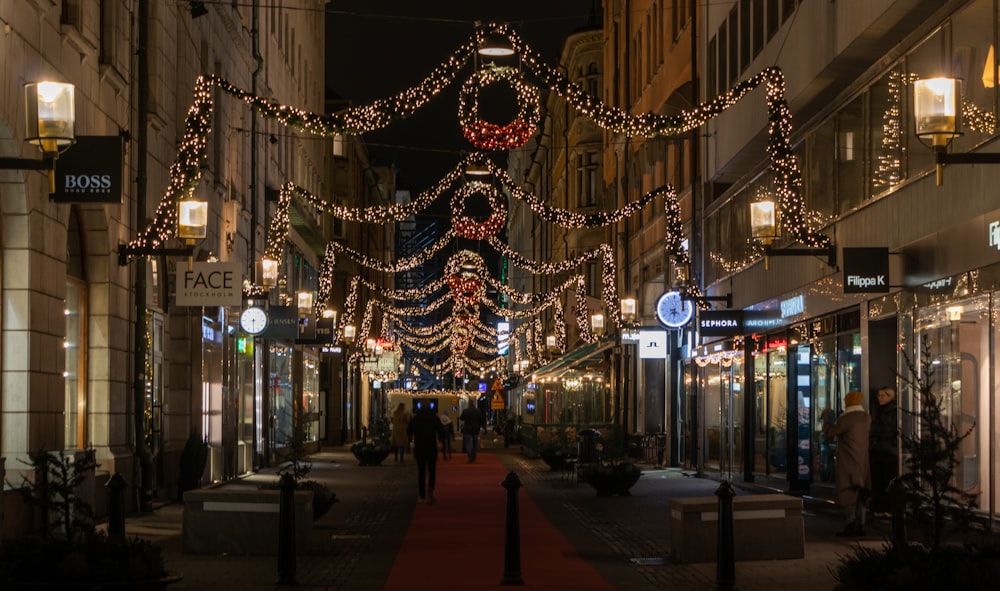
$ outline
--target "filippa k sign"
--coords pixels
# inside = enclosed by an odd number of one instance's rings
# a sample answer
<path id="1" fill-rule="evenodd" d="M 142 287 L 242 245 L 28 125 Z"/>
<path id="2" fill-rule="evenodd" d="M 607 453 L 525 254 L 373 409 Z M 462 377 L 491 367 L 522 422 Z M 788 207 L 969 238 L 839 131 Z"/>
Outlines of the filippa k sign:
<path id="1" fill-rule="evenodd" d="M 192 264 L 190 269 L 185 265 L 178 265 L 175 300 L 176 306 L 240 306 L 242 302 L 242 282 L 241 265 L 237 263 L 212 263 L 201 262 Z"/>

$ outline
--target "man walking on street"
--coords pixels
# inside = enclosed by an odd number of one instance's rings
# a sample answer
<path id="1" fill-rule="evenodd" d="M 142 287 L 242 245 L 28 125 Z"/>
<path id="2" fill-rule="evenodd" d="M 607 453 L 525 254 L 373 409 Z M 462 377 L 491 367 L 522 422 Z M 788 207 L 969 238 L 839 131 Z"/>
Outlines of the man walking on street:
<path id="1" fill-rule="evenodd" d="M 468 457 L 468 463 L 474 463 L 478 449 L 479 443 L 479 436 L 482 429 L 484 421 L 482 413 L 476 406 L 470 405 L 464 410 L 460 416 L 462 423 L 461 431 L 463 435 L 463 439 L 464 447 Z"/>
<path id="2" fill-rule="evenodd" d="M 430 405 L 424 405 L 408 424 L 406 429 L 407 435 L 413 440 L 413 456 L 417 465 L 418 475 L 418 487 L 419 503 L 427 500 L 428 504 L 434 504 L 435 500 L 436 470 L 436 464 L 439 439 L 444 435 L 444 429 L 440 420 Z"/>

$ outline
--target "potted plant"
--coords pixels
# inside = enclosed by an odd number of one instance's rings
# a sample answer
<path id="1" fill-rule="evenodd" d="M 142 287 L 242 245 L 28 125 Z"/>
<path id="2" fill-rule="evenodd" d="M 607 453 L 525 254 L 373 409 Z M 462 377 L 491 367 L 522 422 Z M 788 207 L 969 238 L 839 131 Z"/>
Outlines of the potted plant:
<path id="1" fill-rule="evenodd" d="M 945 395 L 934 386 L 935 360 L 930 353 L 929 339 L 925 336 L 921 341 L 922 354 L 919 367 L 907 353 L 903 352 L 908 375 L 898 377 L 915 392 L 917 410 L 907 412 L 914 418 L 914 430 L 901 436 L 905 468 L 890 488 L 890 498 L 906 524 L 914 524 L 921 535 L 919 542 L 906 541 L 905 530 L 894 532 L 892 544 L 885 544 L 880 548 L 857 547 L 840 561 L 833 573 L 841 591 L 876 589 L 883 591 L 915 591 L 954 588 L 972 591 L 995 589 L 1000 570 L 1000 547 L 983 535 L 982 543 L 976 543 L 969 533 L 986 532 L 988 528 L 975 524 L 974 497 L 954 484 L 962 442 L 972 433 L 971 429 L 961 430 L 944 411 Z M 947 534 L 963 533 L 963 544 L 946 544 Z"/>
<path id="2" fill-rule="evenodd" d="M 0 587 L 6 590 L 61 591 L 115 588 L 120 591 L 165 589 L 169 584 L 179 581 L 182 576 L 166 571 L 161 549 L 150 542 L 139 539 L 113 536 L 97 531 L 93 524 L 91 507 L 76 495 L 77 488 L 96 465 L 88 454 L 84 459 L 71 458 L 62 453 L 54 455 L 43 450 L 29 454 L 30 462 L 25 462 L 34 469 L 34 481 L 24 478 L 19 491 L 28 506 L 39 508 L 43 518 L 39 532 L 26 538 L 6 540 L 0 548 Z"/>
<path id="3" fill-rule="evenodd" d="M 641 468 L 633 463 L 626 461 L 611 460 L 598 463 L 581 466 L 580 476 L 594 488 L 599 496 L 608 496 L 613 495 L 630 496 L 630 489 L 638 480 L 641 475 Z"/>
<path id="4" fill-rule="evenodd" d="M 565 468 L 567 460 L 572 456 L 573 446 L 569 445 L 571 441 L 575 443 L 576 435 L 575 427 L 548 427 L 538 429 L 536 436 L 539 456 L 552 470 L 559 470 Z"/>
<path id="5" fill-rule="evenodd" d="M 387 458 L 391 451 L 391 446 L 389 436 L 388 425 L 382 422 L 377 425 L 370 439 L 367 430 L 363 431 L 362 439 L 351 446 L 351 451 L 358 460 L 361 466 L 378 466 Z"/>

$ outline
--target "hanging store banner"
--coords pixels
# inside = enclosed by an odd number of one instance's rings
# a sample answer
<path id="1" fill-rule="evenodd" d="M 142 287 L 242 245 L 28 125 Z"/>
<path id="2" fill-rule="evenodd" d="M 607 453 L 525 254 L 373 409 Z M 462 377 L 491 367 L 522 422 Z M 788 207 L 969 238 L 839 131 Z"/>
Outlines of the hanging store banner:
<path id="1" fill-rule="evenodd" d="M 315 330 L 310 334 L 305 334 L 301 330 L 295 344 L 304 345 L 329 345 L 333 343 L 334 325 L 334 318 L 321 318 L 314 321 Z"/>
<path id="2" fill-rule="evenodd" d="M 857 247 L 853 248 L 845 247 L 843 251 L 843 283 L 844 293 L 886 293 L 890 292 L 889 281 L 889 252 L 887 247 Z"/>
<path id="3" fill-rule="evenodd" d="M 704 310 L 699 312 L 698 317 L 698 323 L 699 335 L 703 337 L 729 337 L 738 336 L 744 334 L 743 317 L 743 310 Z"/>
<path id="4" fill-rule="evenodd" d="M 268 324 L 266 329 L 259 338 L 284 340 L 293 341 L 298 338 L 299 332 L 299 324 L 298 311 L 297 307 L 287 306 L 268 306 Z"/>
<path id="5" fill-rule="evenodd" d="M 59 157 L 55 172 L 55 192 L 50 195 L 53 201 L 61 203 L 121 203 L 123 191 L 123 140 L 119 135 L 113 136 L 77 136 L 75 144 Z"/>
<path id="6" fill-rule="evenodd" d="M 177 306 L 240 306 L 242 302 L 242 265 L 238 263 L 222 263 L 194 262 L 189 266 L 181 264 L 177 266 L 175 302 Z"/>

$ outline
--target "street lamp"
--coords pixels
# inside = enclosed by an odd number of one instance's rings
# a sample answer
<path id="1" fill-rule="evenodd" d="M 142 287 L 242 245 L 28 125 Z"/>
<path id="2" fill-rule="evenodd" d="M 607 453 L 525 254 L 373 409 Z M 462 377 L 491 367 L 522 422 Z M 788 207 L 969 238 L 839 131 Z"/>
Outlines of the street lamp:
<path id="1" fill-rule="evenodd" d="M 765 270 L 769 270 L 769 258 L 775 256 L 826 256 L 828 265 L 832 267 L 836 265 L 836 246 L 832 243 L 825 247 L 809 247 L 773 249 L 771 244 L 780 237 L 777 215 L 777 209 L 775 201 L 769 196 L 750 203 L 751 237 L 761 243 L 764 248 L 764 254 Z"/>
<path id="2" fill-rule="evenodd" d="M 620 302 L 621 319 L 627 324 L 631 324 L 635 321 L 637 305 L 636 299 L 632 298 L 623 298 Z"/>
<path id="3" fill-rule="evenodd" d="M 944 177 L 944 167 L 948 164 L 1000 164 L 1000 153 L 948 153 L 948 147 L 952 140 L 963 134 L 960 128 L 961 112 L 961 81 L 951 78 L 939 77 L 914 81 L 914 101 L 915 133 L 921 140 L 929 139 L 935 156 L 936 174 L 936 186 L 942 186 Z"/>
<path id="4" fill-rule="evenodd" d="M 25 84 L 26 142 L 36 145 L 42 153 L 43 158 L 39 160 L 24 158 L 0 158 L 0 169 L 15 170 L 47 170 L 49 174 L 49 193 L 55 193 L 55 161 L 61 153 L 70 147 L 75 141 L 75 87 L 71 84 L 45 81 Z"/>
<path id="5" fill-rule="evenodd" d="M 260 271 L 261 275 L 261 284 L 265 292 L 268 291 L 277 285 L 278 276 L 279 262 L 264 256 L 261 261 Z"/>
<path id="6" fill-rule="evenodd" d="M 192 269 L 193 261 L 193 249 L 196 242 L 205 238 L 207 234 L 208 208 L 207 202 L 190 198 L 178 201 L 176 234 L 184 243 L 184 248 L 173 248 L 154 246 L 131 246 L 123 243 L 119 247 L 119 263 L 122 267 L 127 264 L 130 256 L 138 255 L 143 256 L 163 255 L 168 256 L 188 256 L 188 269 Z"/>
<path id="7" fill-rule="evenodd" d="M 604 322 L 604 318 L 603 314 L 595 313 L 590 317 L 591 328 L 592 332 L 598 337 L 600 337 L 604 335 L 605 326 Z"/>

